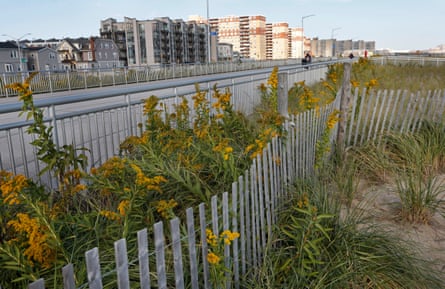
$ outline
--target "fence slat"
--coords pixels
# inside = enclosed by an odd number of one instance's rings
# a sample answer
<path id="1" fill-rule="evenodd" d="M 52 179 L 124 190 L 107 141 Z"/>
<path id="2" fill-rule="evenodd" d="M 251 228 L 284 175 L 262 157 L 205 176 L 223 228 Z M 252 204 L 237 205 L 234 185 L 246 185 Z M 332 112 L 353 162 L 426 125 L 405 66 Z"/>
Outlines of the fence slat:
<path id="1" fill-rule="evenodd" d="M 28 289 L 45 289 L 44 280 L 45 279 L 41 278 L 29 284 Z"/>
<path id="2" fill-rule="evenodd" d="M 262 156 L 264 153 L 264 149 L 262 153 L 263 154 L 258 154 L 257 157 L 257 185 L 259 205 L 259 221 L 260 229 L 261 233 L 260 248 L 265 248 L 266 244 L 266 229 L 265 212 L 264 195 L 263 191 L 264 185 L 263 173 L 262 162 Z"/>
<path id="3" fill-rule="evenodd" d="M 206 233 L 207 224 L 206 223 L 205 206 L 202 202 L 199 206 L 199 213 L 201 238 L 202 252 L 203 271 L 204 275 L 204 288 L 206 289 L 210 289 L 209 274 L 209 264 L 207 260 L 208 251 L 208 247 Z"/>
<path id="4" fill-rule="evenodd" d="M 270 145 L 269 143 L 263 151 L 263 157 L 262 155 L 263 163 L 263 176 L 264 180 L 263 181 L 264 185 L 263 189 L 264 193 L 265 203 L 264 205 L 266 210 L 266 222 L 267 234 L 267 238 L 270 238 L 272 234 L 271 212 L 271 207 L 270 192 L 269 188 L 270 188 L 269 178 L 270 174 L 270 168 L 268 162 L 268 157 L 270 149 Z"/>
<path id="5" fill-rule="evenodd" d="M 130 289 L 129 277 L 128 266 L 127 247 L 126 243 L 126 239 L 121 239 L 115 242 L 114 241 L 115 257 L 116 264 L 117 278 L 118 288 L 121 289 Z"/>
<path id="6" fill-rule="evenodd" d="M 382 123 L 380 133 L 377 137 L 378 137 L 378 144 L 380 147 L 381 142 L 380 142 L 385 131 L 385 127 L 390 128 L 387 123 L 387 120 L 390 107 L 393 105 L 393 98 L 394 92 L 392 89 L 389 94 L 385 112 L 384 114 Z"/>
<path id="7" fill-rule="evenodd" d="M 228 192 L 224 192 L 222 198 L 223 198 L 222 203 L 222 207 L 223 227 L 223 231 L 225 231 L 230 229 L 229 222 L 229 209 Z M 225 267 L 229 269 L 229 271 L 225 272 L 226 282 L 226 288 L 229 289 L 231 285 L 230 278 L 231 280 L 231 274 L 230 274 L 233 270 L 233 268 L 231 268 L 231 263 L 232 261 L 230 257 L 230 246 L 226 244 L 225 243 L 224 250 L 224 257 Z"/>
<path id="8" fill-rule="evenodd" d="M 358 94 L 358 97 L 354 99 L 357 103 L 360 99 L 360 104 L 357 118 L 355 126 L 355 131 L 353 144 L 352 145 L 354 146 L 358 144 L 358 140 L 359 136 L 360 125 L 362 121 L 362 117 L 361 117 L 363 109 L 364 109 L 364 97 L 366 94 L 366 88 L 364 88 L 362 93 L 360 97 Z"/>
<path id="9" fill-rule="evenodd" d="M 158 288 L 163 289 L 167 289 L 166 265 L 165 262 L 165 242 L 163 228 L 163 222 L 158 222 L 154 224 L 154 240 L 156 255 L 156 261 L 158 284 Z"/>
<path id="10" fill-rule="evenodd" d="M 149 289 L 151 288 L 150 283 L 150 275 L 149 264 L 148 247 L 147 230 L 146 228 L 137 232 L 138 248 L 139 273 L 140 279 L 140 283 L 141 289 Z"/>
<path id="11" fill-rule="evenodd" d="M 232 209 L 232 230 L 239 233 L 238 224 L 238 184 L 239 183 L 236 182 L 232 183 L 232 197 L 231 201 Z M 235 288 L 238 289 L 239 287 L 239 257 L 238 253 L 239 249 L 239 238 L 238 238 L 234 240 L 233 241 L 232 245 L 233 249 L 233 276 L 235 283 Z"/>
<path id="12" fill-rule="evenodd" d="M 245 196 L 244 177 L 241 175 L 238 179 L 239 204 L 239 222 L 240 227 L 239 231 L 240 235 L 240 242 L 241 264 L 241 273 L 244 275 L 246 272 L 246 255 L 247 257 L 246 250 L 246 240 L 247 232 L 246 228 L 245 209 Z M 247 170 L 246 173 L 244 174 L 247 174 Z"/>
<path id="13" fill-rule="evenodd" d="M 86 260 L 87 274 L 88 281 L 90 289 L 102 289 L 103 287 L 102 283 L 101 270 L 99 259 L 99 252 L 97 247 L 95 247 L 85 253 Z"/>
<path id="14" fill-rule="evenodd" d="M 375 101 L 375 105 L 373 106 L 371 120 L 370 118 L 369 125 L 367 136 L 367 140 L 368 142 L 371 138 L 373 128 L 374 124 L 376 121 L 375 119 L 380 102 L 381 103 L 380 99 L 381 95 L 381 92 L 380 89 L 377 93 L 376 97 L 372 99 Z M 379 124 L 374 125 L 377 127 L 378 125 Z"/>
<path id="15" fill-rule="evenodd" d="M 192 289 L 199 289 L 198 276 L 198 264 L 196 248 L 195 228 L 193 210 L 191 207 L 186 210 L 187 230 L 187 235 L 189 255 L 190 264 L 191 286 Z"/>
<path id="16" fill-rule="evenodd" d="M 181 239 L 180 230 L 180 223 L 178 218 L 175 218 L 170 221 L 173 252 L 173 257 L 175 277 L 175 288 L 180 289 L 185 289 L 184 280 L 184 275 L 182 257 Z"/>
<path id="17" fill-rule="evenodd" d="M 66 289 L 74 289 L 76 288 L 75 284 L 74 275 L 74 271 L 73 264 L 70 263 L 62 268 L 63 284 L 63 288 Z"/>

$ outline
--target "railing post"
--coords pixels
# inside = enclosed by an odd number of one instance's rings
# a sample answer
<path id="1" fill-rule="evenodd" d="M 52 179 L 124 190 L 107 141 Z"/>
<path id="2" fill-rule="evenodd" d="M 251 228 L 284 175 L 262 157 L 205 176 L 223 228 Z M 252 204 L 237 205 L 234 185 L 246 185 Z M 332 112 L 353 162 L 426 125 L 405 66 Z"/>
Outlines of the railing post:
<path id="1" fill-rule="evenodd" d="M 58 132 L 56 114 L 55 106 L 54 104 L 49 107 L 49 112 L 53 129 L 53 140 L 55 144 L 57 149 L 59 149 L 59 143 Z"/>
<path id="2" fill-rule="evenodd" d="M 343 151 L 345 144 L 345 135 L 347 119 L 347 114 L 350 101 L 351 97 L 351 88 L 350 79 L 352 64 L 349 62 L 344 62 L 344 70 L 343 81 L 341 90 L 340 95 L 340 118 L 338 123 L 337 144 L 340 153 Z"/>
<path id="3" fill-rule="evenodd" d="M 3 81 L 4 85 L 8 84 L 6 82 L 6 75 L 7 74 L 3 73 Z M 5 91 L 5 95 L 7 99 L 9 97 L 8 92 L 8 88 L 4 87 Z"/>
<path id="4" fill-rule="evenodd" d="M 99 67 L 98 71 L 99 83 L 99 87 L 102 87 L 103 86 L 102 81 L 101 69 Z"/>
<path id="5" fill-rule="evenodd" d="M 131 110 L 131 101 L 130 96 L 131 95 L 127 94 L 125 96 L 125 101 L 127 105 L 127 125 L 127 137 L 133 135 L 132 119 Z"/>
<path id="6" fill-rule="evenodd" d="M 86 90 L 88 87 L 87 81 L 86 70 L 83 70 L 84 78 L 84 86 Z"/>
<path id="7" fill-rule="evenodd" d="M 49 85 L 50 92 L 52 93 L 53 91 L 51 77 L 51 71 L 48 71 L 48 75 Z"/>
<path id="8" fill-rule="evenodd" d="M 66 70 L 67 77 L 68 89 L 69 90 L 71 90 L 70 78 L 70 74 L 69 70 Z"/>
<path id="9" fill-rule="evenodd" d="M 286 72 L 281 72 L 279 73 L 278 74 L 278 92 L 277 90 L 278 110 L 279 114 L 286 118 L 287 120 L 288 116 L 288 73 Z"/>

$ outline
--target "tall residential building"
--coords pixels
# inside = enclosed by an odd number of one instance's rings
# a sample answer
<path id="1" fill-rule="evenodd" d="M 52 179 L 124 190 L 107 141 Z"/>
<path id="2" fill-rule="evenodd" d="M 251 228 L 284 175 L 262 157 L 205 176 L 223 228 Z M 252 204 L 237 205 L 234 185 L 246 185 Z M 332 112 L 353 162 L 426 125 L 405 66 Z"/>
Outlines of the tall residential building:
<path id="1" fill-rule="evenodd" d="M 300 58 L 304 57 L 303 48 L 303 28 L 299 27 L 295 28 L 290 28 L 290 37 L 291 41 L 290 42 L 291 49 L 290 54 L 290 58 Z"/>
<path id="2" fill-rule="evenodd" d="M 272 24 L 272 43 L 273 47 L 272 52 L 272 59 L 286 59 L 288 58 L 289 50 L 289 28 L 288 23 L 282 22 L 278 23 L 276 23 Z"/>
<path id="3" fill-rule="evenodd" d="M 273 59 L 273 36 L 272 27 L 272 23 L 266 23 L 266 59 L 270 60 Z"/>
<path id="4" fill-rule="evenodd" d="M 266 59 L 266 17 L 259 15 L 257 16 L 229 16 L 216 19 L 210 19 L 211 27 L 216 27 L 215 31 L 217 32 L 218 38 L 218 42 L 228 43 L 233 45 L 233 51 L 239 52 L 242 57 L 260 60 Z"/>
<path id="5" fill-rule="evenodd" d="M 125 29 L 125 22 L 118 22 L 113 18 L 109 18 L 101 21 L 100 36 L 104 38 L 113 40 L 119 49 L 119 61 L 123 62 L 126 67 L 128 65 L 127 56 L 126 38 Z"/>
<path id="6" fill-rule="evenodd" d="M 320 57 L 330 57 L 334 56 L 335 43 L 335 39 L 323 39 L 313 38 L 311 41 L 311 51 L 313 56 Z"/>
<path id="7" fill-rule="evenodd" d="M 125 17 L 123 22 L 118 22 L 107 20 L 101 22 L 101 36 L 105 38 L 115 38 L 120 37 L 125 44 L 125 51 L 128 66 L 134 66 L 160 64 L 203 63 L 208 61 L 208 42 L 209 37 L 208 28 L 206 24 L 193 21 L 173 20 L 167 17 L 157 18 L 150 20 L 138 20 L 134 18 Z"/>

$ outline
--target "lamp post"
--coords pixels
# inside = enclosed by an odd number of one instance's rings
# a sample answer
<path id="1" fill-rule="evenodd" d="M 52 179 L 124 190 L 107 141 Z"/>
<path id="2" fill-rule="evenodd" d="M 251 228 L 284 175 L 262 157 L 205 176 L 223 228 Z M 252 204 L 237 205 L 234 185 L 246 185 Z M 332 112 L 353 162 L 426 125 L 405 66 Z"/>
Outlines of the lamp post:
<path id="1" fill-rule="evenodd" d="M 338 28 L 333 28 L 331 31 L 332 48 L 332 56 L 335 56 L 336 52 L 335 51 L 335 47 L 334 32 L 342 28 L 340 27 L 336 27 Z"/>
<path id="2" fill-rule="evenodd" d="M 309 17 L 316 16 L 313 14 L 310 15 L 302 16 L 301 20 L 302 34 L 302 57 L 304 57 L 304 19 L 308 18 Z"/>
<path id="3" fill-rule="evenodd" d="M 207 44 L 208 52 L 208 64 L 210 64 L 211 60 L 211 43 L 210 45 L 211 37 L 211 30 L 210 26 L 209 11 L 209 0 L 206 0 L 206 10 L 207 16 L 206 14 L 207 20 L 207 26 L 208 30 L 207 34 L 208 38 L 208 46 Z"/>
<path id="4" fill-rule="evenodd" d="M 10 37 L 11 38 L 16 41 L 16 43 L 18 47 L 18 49 L 19 65 L 21 74 L 23 72 L 22 57 L 21 53 L 20 40 L 24 38 L 26 36 L 31 35 L 31 33 L 27 33 L 18 38 L 16 38 L 10 35 L 6 34 L 2 34 L 2 36 Z"/>

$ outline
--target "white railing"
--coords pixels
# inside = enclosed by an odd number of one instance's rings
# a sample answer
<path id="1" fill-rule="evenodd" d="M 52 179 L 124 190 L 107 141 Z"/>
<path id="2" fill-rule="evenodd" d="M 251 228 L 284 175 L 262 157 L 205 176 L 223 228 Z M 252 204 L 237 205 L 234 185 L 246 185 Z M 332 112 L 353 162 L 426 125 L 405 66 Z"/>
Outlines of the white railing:
<path id="1" fill-rule="evenodd" d="M 62 91 L 124 85 L 169 79 L 182 78 L 250 70 L 269 68 L 276 66 L 301 65 L 300 60 L 294 59 L 286 60 L 230 62 L 222 62 L 207 64 L 180 64 L 149 66 L 132 67 L 110 68 L 86 69 L 59 71 L 38 71 L 31 86 L 34 93 L 51 93 Z M 18 95 L 14 91 L 5 87 L 8 84 L 20 82 L 27 77 L 31 73 L 28 72 L 24 73 L 6 73 L 0 74 L 0 97 L 9 97 Z M 324 59 L 319 59 L 316 61 L 324 61 Z"/>
<path id="2" fill-rule="evenodd" d="M 182 79 L 168 82 L 148 83 L 132 87 L 117 87 L 91 92 L 85 92 L 69 96 L 54 97 L 36 100 L 35 104 L 45 110 L 47 123 L 53 126 L 54 142 L 59 145 L 72 144 L 77 148 L 87 148 L 89 152 L 89 167 L 98 166 L 111 157 L 119 153 L 120 143 L 132 135 L 140 135 L 139 124 L 146 122 L 143 113 L 143 100 L 151 95 L 159 96 L 168 106 L 179 102 L 182 96 L 187 97 L 192 104 L 191 98 L 196 92 L 194 86 L 196 80 Z M 55 180 L 49 174 L 37 175 L 43 165 L 38 161 L 34 148 L 30 144 L 33 137 L 25 132 L 30 123 L 18 117 L 21 107 L 21 103 L 17 103 L 0 105 L 0 114 L 4 120 L 9 114 L 11 121 L 4 123 L 0 120 L 0 169 L 6 170 L 38 180 L 42 183 L 51 186 Z M 208 100 L 212 101 L 211 97 L 213 85 L 217 85 L 218 89 L 229 89 L 233 95 L 231 101 L 234 109 L 248 115 L 252 113 L 255 106 L 261 102 L 261 95 L 258 88 L 261 83 L 266 83 L 272 69 L 267 69 L 259 72 L 253 71 L 242 72 L 235 76 L 226 75 L 208 76 L 200 78 L 199 88 L 208 92 Z M 328 68 L 326 64 L 319 64 L 309 69 L 302 69 L 298 67 L 283 69 L 288 75 L 288 82 L 290 86 L 295 82 L 305 80 L 307 84 L 315 83 L 324 78 Z"/>

